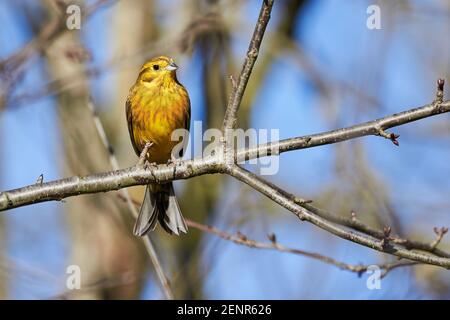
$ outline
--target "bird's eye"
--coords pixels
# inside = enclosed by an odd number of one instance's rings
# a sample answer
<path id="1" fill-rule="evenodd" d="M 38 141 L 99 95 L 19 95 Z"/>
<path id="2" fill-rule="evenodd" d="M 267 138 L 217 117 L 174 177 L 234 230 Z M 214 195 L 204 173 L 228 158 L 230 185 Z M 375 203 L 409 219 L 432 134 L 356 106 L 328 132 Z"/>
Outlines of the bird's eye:
<path id="1" fill-rule="evenodd" d="M 153 65 L 153 70 L 157 71 L 157 69 L 158 71 L 160 67 L 158 66 L 160 65 Z"/>

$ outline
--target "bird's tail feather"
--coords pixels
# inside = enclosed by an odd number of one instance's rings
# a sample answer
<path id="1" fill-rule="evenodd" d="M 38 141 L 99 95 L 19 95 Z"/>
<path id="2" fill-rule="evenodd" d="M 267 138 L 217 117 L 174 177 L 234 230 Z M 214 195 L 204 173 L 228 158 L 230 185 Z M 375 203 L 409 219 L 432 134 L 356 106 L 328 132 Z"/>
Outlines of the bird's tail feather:
<path id="1" fill-rule="evenodd" d="M 149 231 L 155 230 L 157 220 L 165 231 L 171 234 L 179 235 L 180 231 L 186 233 L 187 231 L 187 227 L 183 217 L 174 192 L 172 183 L 167 183 L 169 184 L 160 185 L 156 188 L 152 188 L 152 184 L 147 186 L 143 203 L 140 210 L 139 215 L 134 228 L 134 234 L 138 236 L 143 236 Z M 152 191 L 152 189 L 157 189 L 157 191 Z"/>

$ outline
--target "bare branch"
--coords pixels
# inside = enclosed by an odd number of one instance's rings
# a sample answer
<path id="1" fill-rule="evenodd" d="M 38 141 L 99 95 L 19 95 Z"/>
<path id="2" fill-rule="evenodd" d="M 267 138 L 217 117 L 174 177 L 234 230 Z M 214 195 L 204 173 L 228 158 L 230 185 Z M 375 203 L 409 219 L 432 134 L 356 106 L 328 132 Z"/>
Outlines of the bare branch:
<path id="1" fill-rule="evenodd" d="M 40 202 L 58 200 L 77 195 L 110 191 L 136 185 L 143 185 L 153 182 L 159 183 L 179 179 L 185 179 L 195 176 L 207 174 L 221 173 L 225 171 L 223 160 L 218 157 L 206 156 L 207 157 L 182 161 L 175 164 L 152 166 L 145 168 L 139 166 L 80 177 L 72 177 L 45 183 L 36 184 L 0 193 L 0 211 Z M 237 152 L 239 159 L 251 159 L 271 155 L 271 150 L 279 148 L 279 153 L 284 152 L 338 142 L 368 135 L 375 135 L 378 127 L 390 128 L 421 119 L 450 111 L 450 100 L 440 104 L 432 104 L 388 116 L 380 119 L 354 126 L 309 136 L 293 138 L 261 145 L 251 149 L 242 149 Z"/>
<path id="2" fill-rule="evenodd" d="M 225 167 L 220 158 L 210 157 L 184 161 L 175 164 L 163 165 L 156 167 L 143 168 L 140 166 L 82 177 L 75 177 L 58 180 L 51 182 L 36 184 L 21 188 L 0 193 L 0 211 L 44 201 L 59 200 L 75 195 L 110 191 L 124 188 L 129 186 L 147 184 L 151 182 L 164 182 L 176 179 L 184 179 L 199 175 L 206 174 L 220 173 L 225 171 Z M 344 141 L 354 136 L 356 131 L 360 135 L 370 134 L 364 129 L 368 126 L 376 127 L 380 122 L 394 126 L 436 114 L 435 110 L 447 113 L 450 109 L 450 101 L 435 106 L 429 105 L 414 109 L 367 123 L 335 131 L 331 133 L 319 134 L 315 136 L 326 136 L 322 138 L 310 139 L 316 142 L 325 139 Z M 383 232 L 371 228 L 358 220 L 336 216 L 314 206 L 307 201 L 294 196 L 296 204 L 324 219 L 359 231 L 381 240 L 383 236 Z M 449 254 L 438 249 L 430 244 L 391 236 L 390 242 L 401 245 L 407 249 L 416 249 L 428 251 L 438 256 L 449 258 Z M 294 139 L 290 139 L 294 146 L 284 147 L 283 151 L 294 150 L 300 146 Z M 246 153 L 252 157 L 265 156 L 264 152 L 252 152 Z M 390 121 L 390 117 L 400 117 L 401 121 Z M 267 150 L 267 146 L 263 145 L 256 149 Z M 240 150 L 237 154 L 245 154 L 247 150 Z M 286 142 L 281 141 L 280 145 L 286 146 Z M 346 138 L 335 138 L 340 135 Z M 297 139 L 304 140 L 304 138 L 295 138 Z"/>
<path id="3" fill-rule="evenodd" d="M 247 184 L 290 211 L 296 215 L 300 220 L 309 222 L 324 230 L 329 232 L 339 237 L 362 245 L 378 251 L 388 253 L 403 258 L 419 262 L 435 265 L 450 269 L 450 259 L 419 252 L 412 251 L 393 243 L 387 243 L 374 238 L 368 235 L 347 230 L 316 215 L 295 203 L 292 199 L 295 197 L 271 183 L 263 179 L 248 171 L 237 166 L 233 166 L 227 173 L 239 180 Z"/>
<path id="4" fill-rule="evenodd" d="M 434 233 L 435 231 L 437 237 L 436 238 L 431 244 L 430 246 L 434 249 L 438 246 L 441 242 L 444 236 L 448 231 L 449 230 L 447 227 L 443 227 L 439 228 L 435 227 L 434 229 Z"/>
<path id="5" fill-rule="evenodd" d="M 73 177 L 40 184 L 29 185 L 29 186 L 0 193 L 0 211 L 40 202 L 58 200 L 77 195 L 110 191 L 136 185 L 143 185 L 153 182 L 160 183 L 180 179 L 185 179 L 195 176 L 206 174 L 222 173 L 225 169 L 225 165 L 219 157 L 207 156 L 207 157 L 183 161 L 173 164 L 154 166 L 146 168 L 139 166 L 80 177 Z M 238 159 L 251 159 L 271 155 L 271 150 L 279 148 L 279 153 L 284 152 L 344 141 L 363 136 L 377 134 L 377 127 L 389 128 L 450 111 L 450 100 L 441 104 L 435 103 L 396 114 L 354 126 L 309 136 L 293 138 L 261 145 L 254 148 L 238 150 Z"/>
<path id="6" fill-rule="evenodd" d="M 3 83 L 3 92 L 0 93 L 0 112 L 5 106 L 6 100 L 6 96 L 9 90 L 20 78 L 20 74 L 22 73 L 23 65 L 37 53 L 43 52 L 53 40 L 68 30 L 65 26 L 66 19 L 65 10 L 61 10 L 57 7 L 54 11 L 56 16 L 52 19 L 40 30 L 39 34 L 30 41 L 23 47 L 0 62 L 0 73 L 6 74 L 8 80 Z M 83 10 L 86 19 L 110 0 L 97 0 L 96 2 L 87 7 Z"/>
<path id="7" fill-rule="evenodd" d="M 379 264 L 363 265 L 362 264 L 354 265 L 338 261 L 332 258 L 316 253 L 298 249 L 288 247 L 283 245 L 278 242 L 276 236 L 272 233 L 267 236 L 270 242 L 271 243 L 264 243 L 249 239 L 248 237 L 239 232 L 234 235 L 221 230 L 215 227 L 206 225 L 189 219 L 185 219 L 188 226 L 195 229 L 208 233 L 216 235 L 226 240 L 232 241 L 237 244 L 244 245 L 253 248 L 264 249 L 268 249 L 305 256 L 337 267 L 341 269 L 357 273 L 360 275 L 368 270 L 369 266 L 373 265 L 377 265 L 379 268 L 384 270 L 381 276 L 382 277 L 386 276 L 388 272 L 396 268 L 410 266 L 418 264 L 417 262 L 411 261 L 402 261 L 400 260 L 396 262 Z M 133 199 L 132 200 L 133 205 L 137 207 L 141 205 L 139 202 Z M 124 201 L 128 201 L 123 195 L 118 194 L 119 198 Z"/>
<path id="8" fill-rule="evenodd" d="M 311 135 L 282 140 L 256 146 L 256 147 L 237 151 L 237 161 L 241 161 L 272 154 L 272 151 L 275 150 L 279 153 L 331 144 L 370 135 L 380 135 L 380 130 L 384 130 L 436 115 L 449 112 L 450 110 L 450 100 L 441 103 L 436 101 L 427 105 L 384 117 L 379 119 L 340 129 L 330 131 Z M 386 137 L 392 140 L 390 136 Z"/>
<path id="9" fill-rule="evenodd" d="M 318 253 L 287 247 L 277 242 L 274 234 L 268 235 L 270 242 L 263 243 L 251 239 L 239 232 L 236 234 L 230 234 L 215 227 L 202 224 L 192 220 L 186 219 L 188 226 L 220 237 L 229 241 L 252 248 L 263 249 L 267 249 L 304 256 L 320 261 L 327 264 L 333 265 L 340 269 L 354 272 L 360 275 L 368 270 L 369 266 L 373 265 L 377 265 L 380 269 L 384 270 L 382 276 L 384 276 L 391 270 L 395 268 L 409 266 L 417 264 L 416 262 L 406 261 L 399 261 L 390 263 L 363 265 L 360 264 L 356 265 L 350 264 L 336 260 L 332 258 Z"/>
<path id="10" fill-rule="evenodd" d="M 48 46 L 49 42 L 53 40 L 64 32 L 69 31 L 65 26 L 66 19 L 65 12 L 65 8 L 62 10 L 55 10 L 56 16 L 42 28 L 37 36 L 30 41 L 23 47 L 11 55 L 7 58 L 0 62 L 0 71 L 6 70 L 11 71 L 17 69 L 35 53 L 43 50 Z M 87 18 L 104 5 L 111 0 L 97 0 L 96 2 L 86 8 L 83 12 L 85 12 L 85 18 Z"/>
<path id="11" fill-rule="evenodd" d="M 160 183 L 178 179 L 184 179 L 200 175 L 226 172 L 236 176 L 236 170 L 229 171 L 229 166 L 218 156 L 209 156 L 203 158 L 184 161 L 174 164 L 146 167 L 139 166 L 81 177 L 73 177 L 45 183 L 36 184 L 21 188 L 0 193 L 0 211 L 44 201 L 59 200 L 76 195 L 116 190 L 135 185 L 143 185 L 152 182 Z M 328 231 L 346 239 L 359 243 L 380 251 L 388 252 L 380 243 L 384 236 L 383 232 L 372 229 L 355 218 L 349 219 L 335 216 L 323 210 L 316 208 L 307 201 L 293 196 L 284 191 L 280 194 L 274 193 L 275 201 L 283 205 L 290 203 L 287 208 L 296 213 L 302 219 L 310 218 L 311 222 Z M 441 104 L 437 103 L 390 116 L 373 122 L 338 130 L 332 139 L 347 140 L 353 137 L 370 134 L 370 130 L 365 130 L 366 126 L 375 127 L 381 122 L 387 126 L 395 126 L 429 116 L 450 111 L 450 101 Z M 390 253 L 413 260 L 444 266 L 448 266 L 448 254 L 437 249 L 431 245 L 409 240 L 389 236 L 389 242 L 392 243 Z M 341 228 L 337 228 L 333 223 L 353 228 L 359 232 L 364 232 L 365 236 L 345 231 Z M 420 254 L 408 250 L 413 248 L 432 252 L 435 256 Z M 269 188 L 257 189 L 265 194 L 277 189 L 269 185 Z M 250 152 L 251 157 L 265 156 L 264 153 L 256 152 Z M 295 150 L 299 144 L 284 149 L 284 151 Z M 237 179 L 243 179 L 243 176 L 238 175 Z M 324 133 L 330 137 L 334 134 Z M 338 139 L 339 134 L 345 136 Z M 240 150 L 238 154 L 246 152 Z M 373 238 L 377 238 L 376 242 Z"/>
<path id="12" fill-rule="evenodd" d="M 270 16 L 274 0 L 267 0 L 263 1 L 259 16 L 247 53 L 241 72 L 234 87 L 230 96 L 223 123 L 223 130 L 236 128 L 237 120 L 237 113 L 249 79 L 254 65 L 256 61 L 264 34 L 268 23 L 270 19 Z"/>
<path id="13" fill-rule="evenodd" d="M 335 215 L 323 209 L 318 208 L 311 204 L 296 196 L 293 200 L 302 207 L 311 212 L 329 221 L 355 230 L 369 235 L 373 237 L 381 240 L 385 237 L 384 232 L 373 228 L 357 219 L 355 214 L 353 213 L 350 218 Z M 441 257 L 450 258 L 450 253 L 445 252 L 434 247 L 429 243 L 406 239 L 391 235 L 389 241 L 403 246 L 408 249 L 414 249 L 428 252 Z"/>
<path id="14" fill-rule="evenodd" d="M 49 201 L 56 201 L 73 196 L 84 194 L 96 193 L 122 189 L 131 186 L 166 182 L 177 179 L 184 179 L 204 174 L 219 173 L 221 167 L 216 158 L 210 157 L 185 161 L 174 164 L 144 167 L 140 166 L 135 166 L 125 169 L 117 170 L 85 176 L 77 176 L 29 186 L 4 192 L 0 192 L 0 211 L 11 209 L 26 205 Z"/>
<path id="15" fill-rule="evenodd" d="M 398 145 L 397 135 L 384 130 L 450 111 L 450 101 L 443 101 L 444 80 L 438 80 L 438 87 L 435 100 L 431 104 L 350 127 L 307 136 L 293 138 L 261 145 L 252 148 L 235 151 L 227 132 L 236 127 L 238 109 L 258 54 L 262 39 L 270 17 L 273 0 L 265 0 L 263 4 L 241 72 L 233 87 L 223 123 L 224 139 L 219 152 L 206 157 L 158 166 L 143 166 L 139 164 L 130 168 L 85 176 L 68 178 L 45 183 L 41 181 L 29 186 L 0 193 L 0 211 L 45 201 L 58 200 L 77 195 L 117 190 L 136 185 L 143 185 L 151 183 L 163 183 L 178 179 L 185 179 L 205 174 L 225 173 L 247 184 L 290 211 L 300 219 L 311 223 L 326 231 L 339 237 L 379 251 L 397 256 L 411 261 L 393 264 L 385 268 L 386 272 L 405 263 L 410 265 L 418 263 L 423 263 L 450 268 L 450 259 L 448 254 L 436 248 L 442 239 L 444 232 L 440 232 L 437 239 L 432 243 L 424 244 L 392 236 L 390 228 L 386 227 L 383 231 L 375 230 L 357 220 L 355 216 L 348 218 L 337 217 L 285 191 L 273 184 L 236 165 L 237 160 L 251 159 L 293 150 L 301 149 L 339 142 L 370 135 L 381 136 Z M 244 243 L 247 239 L 242 235 L 238 235 Z M 130 204 L 131 198 L 124 196 Z M 277 242 L 273 237 L 272 246 Z"/>

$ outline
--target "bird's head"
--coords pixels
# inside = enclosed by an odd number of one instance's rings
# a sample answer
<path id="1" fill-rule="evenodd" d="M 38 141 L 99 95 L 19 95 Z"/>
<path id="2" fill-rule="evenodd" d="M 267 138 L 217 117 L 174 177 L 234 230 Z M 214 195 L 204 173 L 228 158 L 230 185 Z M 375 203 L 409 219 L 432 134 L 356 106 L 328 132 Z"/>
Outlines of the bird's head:
<path id="1" fill-rule="evenodd" d="M 149 82 L 159 78 L 164 79 L 172 79 L 176 80 L 176 71 L 179 67 L 174 63 L 173 59 L 166 56 L 159 56 L 151 59 L 144 64 L 141 69 L 139 74 L 138 81 Z"/>

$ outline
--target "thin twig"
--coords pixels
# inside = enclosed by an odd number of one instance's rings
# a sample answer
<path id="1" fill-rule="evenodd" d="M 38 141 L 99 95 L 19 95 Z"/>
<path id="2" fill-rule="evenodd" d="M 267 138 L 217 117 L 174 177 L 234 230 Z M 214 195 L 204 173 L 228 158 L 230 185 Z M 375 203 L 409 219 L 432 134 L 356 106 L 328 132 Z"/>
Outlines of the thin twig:
<path id="1" fill-rule="evenodd" d="M 35 54 L 43 52 L 53 40 L 68 30 L 65 26 L 67 17 L 65 14 L 65 7 L 64 10 L 55 10 L 55 17 L 45 24 L 36 37 L 31 40 L 23 47 L 0 62 L 0 73 L 8 80 L 3 83 L 2 93 L 0 95 L 0 112 L 6 105 L 7 95 L 10 90 L 22 77 L 25 63 L 31 59 Z M 89 6 L 83 11 L 85 14 L 85 19 L 111 0 L 97 0 L 96 2 Z"/>
<path id="2" fill-rule="evenodd" d="M 434 230 L 434 231 L 436 234 L 436 239 L 430 244 L 431 248 L 436 249 L 436 248 L 441 242 L 444 236 L 448 231 L 449 230 L 447 227 L 443 227 L 439 228 L 435 227 Z"/>
<path id="3" fill-rule="evenodd" d="M 299 205 L 309 211 L 329 221 L 355 230 L 369 235 L 380 240 L 384 238 L 384 232 L 373 228 L 359 220 L 353 213 L 349 218 L 333 214 L 323 209 L 317 207 L 310 203 L 305 201 L 297 196 L 293 196 L 292 200 Z M 429 252 L 441 257 L 450 258 L 450 253 L 445 252 L 434 247 L 429 242 L 421 242 L 409 239 L 402 238 L 397 236 L 391 235 L 389 241 L 403 246 L 408 249 L 415 249 Z"/>
<path id="4" fill-rule="evenodd" d="M 235 243 L 253 248 L 264 249 L 269 249 L 277 251 L 295 254 L 304 256 L 321 261 L 328 264 L 333 265 L 341 269 L 357 273 L 360 275 L 367 270 L 372 265 L 377 265 L 379 268 L 384 270 L 381 277 L 383 277 L 391 270 L 399 267 L 406 266 L 416 265 L 419 263 L 412 261 L 404 261 L 400 260 L 395 262 L 389 263 L 364 265 L 360 264 L 356 265 L 346 263 L 338 261 L 330 257 L 316 253 L 289 247 L 283 245 L 278 242 L 274 233 L 267 235 L 270 242 L 264 243 L 249 239 L 247 236 L 239 232 L 235 234 L 228 233 L 215 227 L 200 223 L 191 219 L 185 218 L 187 225 L 192 228 L 204 232 L 216 235 L 224 239 Z M 137 207 L 141 204 L 137 201 L 133 199 L 132 200 L 133 205 Z M 126 201 L 125 197 L 119 193 L 118 196 L 122 201 Z"/>
<path id="5" fill-rule="evenodd" d="M 30 101 L 34 102 L 49 95 L 53 95 L 78 85 L 87 77 L 98 77 L 107 72 L 111 72 L 114 68 L 123 67 L 132 64 L 133 62 L 140 63 L 142 59 L 160 52 L 175 50 L 181 53 L 187 52 L 189 46 L 185 42 L 193 43 L 198 36 L 204 32 L 210 30 L 218 30 L 213 25 L 217 25 L 217 19 L 206 18 L 201 15 L 193 19 L 192 24 L 197 25 L 204 25 L 205 18 L 211 26 L 206 27 L 208 29 L 194 27 L 190 24 L 186 26 L 184 30 L 180 32 L 168 41 L 166 38 L 150 42 L 135 52 L 129 52 L 116 56 L 100 66 L 89 67 L 84 70 L 78 70 L 68 75 L 50 81 L 34 89 L 28 88 L 11 97 L 3 104 L 3 108 L 18 108 L 24 106 L 28 106 Z M 89 11 L 94 11 L 94 7 Z"/>
<path id="6" fill-rule="evenodd" d="M 260 242 L 250 239 L 241 233 L 231 234 L 221 230 L 215 227 L 202 224 L 189 219 L 185 219 L 188 226 L 220 237 L 226 240 L 231 241 L 237 244 L 246 246 L 251 248 L 275 250 L 276 251 L 290 253 L 307 257 L 335 266 L 340 269 L 357 273 L 359 275 L 367 271 L 370 266 L 377 265 L 380 269 L 384 270 L 384 276 L 392 269 L 404 266 L 408 266 L 417 264 L 416 262 L 406 261 L 399 261 L 391 263 L 363 265 L 362 264 L 354 265 L 339 261 L 327 256 L 317 253 L 289 247 L 283 245 L 276 241 L 276 238 L 274 234 L 268 236 L 270 242 Z"/>
<path id="7" fill-rule="evenodd" d="M 237 151 L 237 161 L 240 162 L 246 160 L 253 159 L 261 155 L 271 155 L 272 150 L 276 150 L 279 153 L 295 150 L 303 149 L 341 142 L 365 136 L 376 135 L 380 135 L 380 129 L 384 130 L 395 127 L 442 113 L 446 113 L 450 111 L 450 100 L 440 103 L 435 101 L 429 104 L 402 112 L 394 114 L 375 120 L 348 127 L 316 134 L 286 139 L 259 145 L 255 147 Z M 390 134 L 387 138 L 392 140 Z"/>
<path id="8" fill-rule="evenodd" d="M 69 31 L 65 26 L 65 24 L 67 17 L 65 14 L 65 7 L 62 12 L 56 11 L 56 17 L 50 21 L 42 28 L 37 36 L 31 40 L 23 47 L 2 61 L 0 63 L 0 71 L 6 70 L 10 72 L 20 67 L 24 63 L 32 57 L 32 55 L 43 50 L 48 46 L 49 42 L 55 39 L 64 32 Z M 111 0 L 97 0 L 96 2 L 86 8 L 84 18 L 87 18 L 104 5 Z"/>
<path id="9" fill-rule="evenodd" d="M 229 165 L 235 162 L 236 154 L 233 144 L 234 139 L 231 136 L 237 124 L 237 114 L 248 82 L 258 55 L 259 51 L 266 28 L 270 19 L 270 16 L 274 0 L 268 0 L 266 1 L 262 1 L 262 3 L 259 15 L 249 46 L 240 74 L 237 80 L 231 75 L 230 78 L 232 85 L 232 89 L 226 109 L 222 126 L 222 131 L 224 135 L 223 144 L 223 156 L 225 163 Z"/>
<path id="10" fill-rule="evenodd" d="M 270 16 L 274 0 L 268 0 L 266 1 L 262 1 L 262 5 L 257 23 L 251 40 L 249 46 L 245 60 L 240 74 L 230 96 L 223 123 L 224 132 L 227 129 L 232 129 L 236 127 L 237 117 L 237 113 L 245 90 L 258 55 L 261 44 L 267 25 L 270 19 Z"/>

